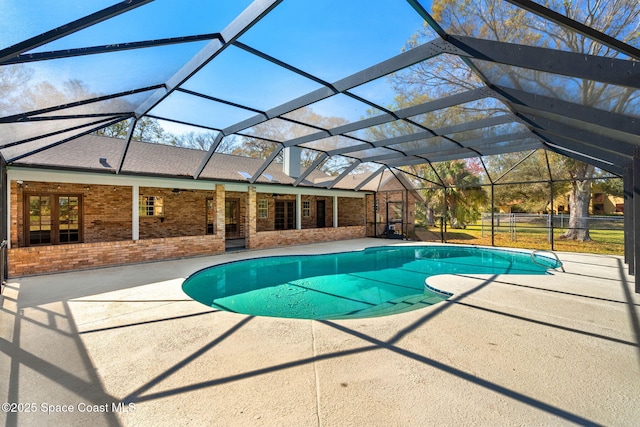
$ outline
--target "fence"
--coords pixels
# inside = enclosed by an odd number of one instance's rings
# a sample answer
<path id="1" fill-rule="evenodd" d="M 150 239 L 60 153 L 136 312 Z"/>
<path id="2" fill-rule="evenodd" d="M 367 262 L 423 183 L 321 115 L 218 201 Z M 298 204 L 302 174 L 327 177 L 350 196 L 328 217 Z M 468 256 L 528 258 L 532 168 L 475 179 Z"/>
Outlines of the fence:
<path id="1" fill-rule="evenodd" d="M 512 241 L 517 241 L 518 233 L 534 233 L 546 232 L 548 241 L 552 242 L 554 232 L 564 232 L 570 229 L 570 219 L 569 215 L 561 214 L 556 215 L 546 214 L 507 213 L 494 213 L 493 216 L 494 221 L 493 230 L 496 234 L 503 233 L 508 233 Z M 620 215 L 612 216 L 602 216 L 594 215 L 588 217 L 576 219 L 576 223 L 585 225 L 583 229 L 588 227 L 589 231 L 605 230 L 624 232 L 624 217 Z M 483 213 L 481 220 L 481 236 L 491 235 L 492 229 L 491 223 L 492 219 L 491 213 Z M 573 230 L 577 227 L 571 227 Z"/>

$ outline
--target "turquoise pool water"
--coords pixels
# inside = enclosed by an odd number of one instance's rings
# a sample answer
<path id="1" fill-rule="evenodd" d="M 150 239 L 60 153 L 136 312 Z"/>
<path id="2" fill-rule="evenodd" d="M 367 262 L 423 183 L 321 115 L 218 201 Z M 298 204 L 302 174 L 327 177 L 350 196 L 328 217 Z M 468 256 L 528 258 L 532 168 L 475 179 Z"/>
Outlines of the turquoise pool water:
<path id="1" fill-rule="evenodd" d="M 212 307 L 227 311 L 260 316 L 312 319 L 338 319 L 382 316 L 419 309 L 445 300 L 452 295 L 425 285 L 425 278 L 440 274 L 545 274 L 547 269 L 559 267 L 557 260 L 536 255 L 536 263 L 532 261 L 530 254 L 497 249 L 451 246 L 394 246 L 368 248 L 360 251 L 320 255 L 285 256 L 248 259 L 214 266 L 198 271 L 186 279 L 182 286 L 185 293 L 195 300 Z"/>

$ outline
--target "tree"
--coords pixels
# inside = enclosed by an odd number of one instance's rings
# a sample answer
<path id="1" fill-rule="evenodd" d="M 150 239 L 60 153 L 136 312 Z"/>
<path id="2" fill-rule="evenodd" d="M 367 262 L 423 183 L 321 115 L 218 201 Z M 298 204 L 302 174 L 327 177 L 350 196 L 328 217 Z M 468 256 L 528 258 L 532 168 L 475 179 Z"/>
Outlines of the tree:
<path id="1" fill-rule="evenodd" d="M 616 56 L 617 52 L 586 37 L 535 16 L 502 0 L 434 0 L 432 8 L 434 17 L 449 33 L 507 42 L 546 47 L 593 55 Z M 606 109 L 618 113 L 625 113 L 637 102 L 636 95 L 631 89 L 596 83 L 586 80 L 558 76 L 535 71 L 481 63 L 482 71 L 489 79 L 517 89 L 569 100 L 587 106 Z M 545 0 L 542 4 L 579 22 L 585 22 L 602 32 L 632 45 L 639 40 L 640 4 L 635 0 L 611 0 L 595 4 L 589 0 Z M 394 78 L 395 88 L 408 99 L 426 94 L 435 95 L 469 89 L 482 84 L 464 63 L 455 57 L 442 55 L 437 61 L 428 61 L 412 68 L 411 73 L 399 73 Z M 568 239 L 590 240 L 588 225 L 588 209 L 590 197 L 590 184 L 595 168 L 578 161 L 566 161 L 564 166 L 568 168 L 572 178 L 570 202 L 573 225 L 563 236 Z M 433 37 L 428 31 L 422 30 L 414 35 L 407 44 L 406 48 L 411 48 Z"/>
<path id="2" fill-rule="evenodd" d="M 619 197 L 624 197 L 624 184 L 622 178 L 607 178 L 600 180 L 596 181 L 600 190 L 605 193 L 612 196 Z"/>
<path id="3" fill-rule="evenodd" d="M 516 206 L 526 212 L 545 212 L 551 208 L 551 189 L 555 200 L 568 192 L 569 188 L 566 182 L 557 182 L 553 184 L 553 189 L 550 188 L 550 182 L 553 177 L 549 175 L 549 168 L 547 159 L 554 169 L 562 168 L 562 156 L 551 153 L 546 153 L 542 149 L 534 152 L 520 153 L 509 153 L 491 156 L 484 161 L 493 180 L 497 181 L 494 190 L 494 201 L 497 206 Z"/>
<path id="4" fill-rule="evenodd" d="M 424 216 L 426 224 L 435 224 L 435 211 L 444 213 L 446 208 L 446 219 L 453 228 L 463 227 L 466 223 L 479 219 L 480 210 L 488 201 L 487 195 L 481 185 L 484 168 L 477 161 L 469 160 L 446 161 L 432 164 L 425 164 L 401 168 L 429 181 L 440 188 L 425 189 L 421 190 L 427 203 L 425 212 L 418 212 Z M 435 129 L 439 127 L 462 123 L 465 119 L 472 120 L 474 115 L 480 118 L 486 117 L 486 108 L 478 108 L 475 113 L 470 110 L 465 111 L 459 105 L 447 110 L 432 111 L 412 118 L 413 121 L 428 128 Z M 413 86 L 418 80 L 412 73 L 407 73 L 402 77 L 395 76 L 392 81 L 396 83 L 396 94 L 392 105 L 385 106 L 391 111 L 429 101 L 429 93 L 422 93 Z M 396 120 L 368 128 L 366 132 L 369 139 L 379 141 L 409 134 L 417 130 L 405 120 Z M 434 137 L 399 144 L 395 146 L 405 152 L 416 150 L 423 150 L 430 145 L 436 147 L 442 142 Z M 479 131 L 468 131 L 464 137 L 468 138 L 480 137 Z M 405 77 L 410 79 L 408 87 L 401 83 Z M 446 188 L 446 203 L 444 203 L 443 188 Z M 372 116 L 376 113 L 371 109 L 368 116 Z"/>
<path id="5" fill-rule="evenodd" d="M 166 131 L 162 126 L 157 119 L 147 117 L 143 117 L 136 122 L 132 138 L 133 140 L 154 143 L 161 143 L 171 145 L 179 145 L 179 139 L 174 135 Z M 97 130 L 96 134 L 116 138 L 126 138 L 130 127 L 130 120 L 124 120 L 107 127 Z"/>
<path id="6" fill-rule="evenodd" d="M 176 145 L 187 148 L 192 148 L 207 151 L 212 146 L 218 134 L 219 133 L 210 131 L 202 133 L 197 133 L 192 131 L 175 137 Z M 223 145 L 217 147 L 217 151 L 222 153 L 225 149 L 226 145 L 223 141 Z"/>
<path id="7" fill-rule="evenodd" d="M 33 103 L 24 98 L 26 84 L 31 80 L 34 71 L 24 66 L 0 67 L 0 117 L 2 117 L 24 111 L 25 107 L 30 107 L 27 109 L 33 109 Z M 24 105 L 25 101 L 29 101 L 29 105 Z"/>
<path id="8" fill-rule="evenodd" d="M 571 185 L 571 191 L 569 194 L 569 227 L 565 233 L 559 238 L 585 241 L 590 240 L 589 231 L 589 202 L 591 199 L 591 180 L 595 168 L 591 165 L 571 159 L 567 158 L 566 162 L 572 178 Z"/>
<path id="9" fill-rule="evenodd" d="M 340 117 L 325 116 L 317 113 L 310 107 L 304 107 L 286 115 L 287 120 L 277 119 L 264 122 L 248 130 L 248 137 L 243 137 L 241 141 L 235 144 L 235 148 L 230 152 L 232 154 L 263 159 L 267 159 L 277 147 L 277 142 L 290 140 L 313 133 L 319 132 L 318 128 L 323 129 L 331 129 L 347 123 L 347 120 Z M 331 143 L 321 142 L 311 142 L 308 149 L 302 149 L 301 162 L 302 167 L 309 167 L 321 156 L 323 151 L 327 151 L 332 148 Z M 336 175 L 339 169 L 344 166 L 344 162 L 337 159 L 329 159 L 318 168 L 331 175 Z M 275 160 L 282 161 L 282 152 Z M 304 126 L 308 124 L 312 126 Z"/>
<path id="10" fill-rule="evenodd" d="M 462 228 L 466 224 L 479 218 L 481 209 L 488 203 L 488 197 L 481 185 L 479 176 L 473 173 L 465 160 L 451 160 L 427 165 L 415 166 L 415 171 L 419 175 L 430 181 L 443 185 L 444 189 L 425 189 L 421 190 L 428 204 L 428 211 L 446 212 L 446 219 L 453 228 Z M 427 211 L 427 223 L 433 223 L 429 213 Z"/>

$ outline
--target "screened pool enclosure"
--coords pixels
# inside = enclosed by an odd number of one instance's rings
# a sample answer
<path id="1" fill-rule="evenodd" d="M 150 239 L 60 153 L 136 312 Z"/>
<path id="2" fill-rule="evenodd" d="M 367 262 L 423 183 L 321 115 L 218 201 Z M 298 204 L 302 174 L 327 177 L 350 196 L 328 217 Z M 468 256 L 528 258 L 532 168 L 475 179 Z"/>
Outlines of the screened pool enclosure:
<path id="1" fill-rule="evenodd" d="M 587 163 L 612 176 L 624 177 L 625 257 L 632 275 L 640 261 L 640 60 L 639 37 L 640 8 L 634 0 L 618 0 L 589 10 L 586 0 L 575 1 L 575 11 L 561 1 L 485 0 L 477 2 L 400 0 L 386 1 L 357 1 L 247 0 L 207 1 L 147 0 L 74 2 L 10 1 L 2 2 L 0 50 L 0 148 L 2 171 L 1 240 L 7 240 L 7 168 L 26 166 L 140 176 L 139 164 L 130 160 L 133 140 L 188 147 L 199 150 L 197 164 L 179 177 L 196 181 L 216 178 L 204 173 L 217 152 L 262 160 L 237 174 L 237 181 L 252 183 L 269 181 L 268 167 L 282 161 L 295 179 L 287 185 L 374 192 L 385 174 L 393 173 L 413 188 L 456 186 L 441 177 L 423 174 L 439 162 L 472 158 L 489 185 L 495 184 L 496 173 L 488 170 L 492 156 L 518 152 L 554 153 Z M 87 167 L 45 164 L 47 153 L 95 132 L 125 140 L 116 160 Z M 311 179 L 319 171 L 331 177 L 327 180 Z"/>

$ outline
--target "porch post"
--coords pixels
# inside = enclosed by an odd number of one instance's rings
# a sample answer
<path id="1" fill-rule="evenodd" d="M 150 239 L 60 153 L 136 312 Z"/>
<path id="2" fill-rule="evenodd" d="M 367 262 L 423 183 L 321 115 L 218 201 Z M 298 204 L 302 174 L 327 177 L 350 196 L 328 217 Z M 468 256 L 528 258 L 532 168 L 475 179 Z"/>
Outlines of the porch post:
<path id="1" fill-rule="evenodd" d="M 297 193 L 299 194 L 296 194 L 296 227 L 297 231 L 302 229 L 302 203 L 301 194 Z"/>
<path id="2" fill-rule="evenodd" d="M 441 226 L 442 242 L 442 243 L 446 243 L 447 223 L 446 221 L 448 213 L 447 204 L 447 187 L 443 187 L 443 217 Z"/>
<path id="3" fill-rule="evenodd" d="M 495 184 L 491 182 L 491 246 L 495 246 L 495 196 L 494 192 Z"/>
<path id="4" fill-rule="evenodd" d="M 139 185 L 135 183 L 132 187 L 132 240 L 136 241 L 139 240 Z"/>
<path id="5" fill-rule="evenodd" d="M 333 227 L 336 228 L 338 227 L 338 196 L 333 195 Z"/>
<path id="6" fill-rule="evenodd" d="M 635 280 L 635 292 L 640 294 L 640 270 L 638 267 L 640 264 L 640 149 L 636 149 L 633 161 L 632 173 L 633 175 L 633 199 L 632 203 L 633 207 L 632 217 L 633 225 L 633 229 L 631 246 L 633 247 L 633 253 L 630 264 L 633 263 L 633 267 Z"/>
<path id="7" fill-rule="evenodd" d="M 2 293 L 4 283 L 7 278 L 8 265 L 7 252 L 7 247 L 9 242 L 8 229 L 9 219 L 8 202 L 7 202 L 10 191 L 10 187 L 7 181 L 6 163 L 4 157 L 0 153 L 0 293 Z"/>
<path id="8" fill-rule="evenodd" d="M 553 185 L 553 181 L 549 181 L 550 191 L 550 199 L 551 205 L 550 214 L 549 219 L 550 217 L 550 223 L 549 238 L 551 246 L 551 250 L 553 251 L 555 250 L 554 239 L 554 199 Z"/>
<path id="9" fill-rule="evenodd" d="M 251 249 L 256 239 L 257 227 L 257 198 L 256 187 L 250 185 L 247 190 L 247 207 L 246 222 L 245 224 L 247 232 L 245 234 L 245 244 L 246 248 Z"/>
<path id="10" fill-rule="evenodd" d="M 633 234 L 633 188 L 634 184 L 633 179 L 633 168 L 631 164 L 625 168 L 623 181 L 624 193 L 624 206 L 623 210 L 624 218 L 624 258 L 625 262 L 628 266 L 630 276 L 634 274 L 634 261 L 632 240 Z"/>
<path id="11" fill-rule="evenodd" d="M 225 186 L 221 184 L 216 184 L 215 189 L 215 207 L 216 211 L 215 226 L 215 234 L 219 236 L 224 240 L 225 238 L 225 196 Z"/>

